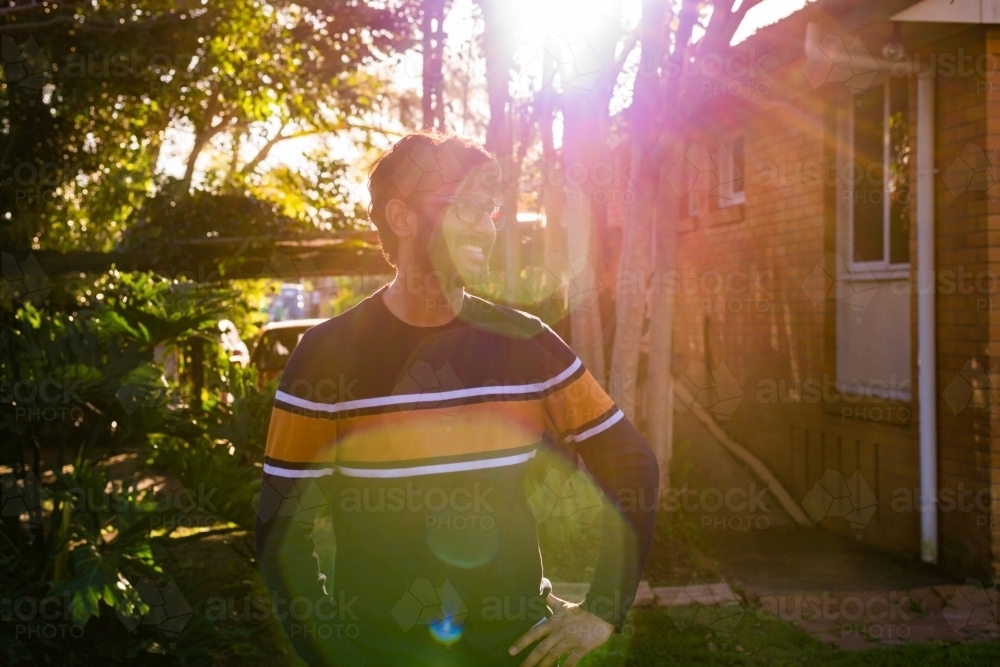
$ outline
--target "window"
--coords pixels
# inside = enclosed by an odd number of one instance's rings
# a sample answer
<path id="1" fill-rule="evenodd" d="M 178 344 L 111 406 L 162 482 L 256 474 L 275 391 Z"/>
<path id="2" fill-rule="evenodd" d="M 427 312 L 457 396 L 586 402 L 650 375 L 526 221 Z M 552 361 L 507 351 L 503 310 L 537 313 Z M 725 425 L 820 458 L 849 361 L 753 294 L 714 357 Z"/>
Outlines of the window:
<path id="1" fill-rule="evenodd" d="M 738 136 L 728 143 L 721 146 L 719 150 L 717 159 L 719 186 L 718 202 L 720 207 L 727 207 L 745 203 L 745 141 L 743 136 Z"/>
<path id="2" fill-rule="evenodd" d="M 911 157 L 908 116 L 908 87 L 905 79 L 894 78 L 857 96 L 854 101 L 853 160 L 850 172 L 851 188 L 844 193 L 850 197 L 851 222 L 849 240 L 849 259 L 853 268 L 879 272 L 905 267 L 909 262 L 909 165 Z"/>
<path id="3" fill-rule="evenodd" d="M 836 144 L 838 149 L 837 212 L 836 365 L 838 387 L 841 392 L 907 401 L 911 396 L 911 334 L 909 253 L 910 233 L 909 179 L 911 138 L 909 132 L 909 81 L 901 77 L 886 77 L 862 93 L 847 96 L 841 108 Z"/>

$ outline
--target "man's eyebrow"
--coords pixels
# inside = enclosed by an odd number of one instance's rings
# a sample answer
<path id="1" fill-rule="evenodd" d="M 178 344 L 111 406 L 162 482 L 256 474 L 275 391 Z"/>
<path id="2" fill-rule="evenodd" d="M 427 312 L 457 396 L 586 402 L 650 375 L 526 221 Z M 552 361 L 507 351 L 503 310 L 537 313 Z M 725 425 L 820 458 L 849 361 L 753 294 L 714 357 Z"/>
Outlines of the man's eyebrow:
<path id="1" fill-rule="evenodd" d="M 497 191 L 493 191 L 479 187 L 474 188 L 460 191 L 454 195 L 457 196 L 469 196 L 480 200 L 481 201 L 488 201 L 498 205 L 502 197 L 502 193 Z"/>

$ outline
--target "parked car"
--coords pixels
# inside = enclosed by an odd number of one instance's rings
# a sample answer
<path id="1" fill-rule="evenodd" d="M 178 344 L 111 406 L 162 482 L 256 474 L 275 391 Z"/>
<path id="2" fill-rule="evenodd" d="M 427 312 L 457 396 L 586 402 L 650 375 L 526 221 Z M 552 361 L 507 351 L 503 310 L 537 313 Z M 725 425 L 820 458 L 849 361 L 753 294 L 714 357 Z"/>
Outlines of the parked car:
<path id="1" fill-rule="evenodd" d="M 258 370 L 258 376 L 261 382 L 265 382 L 276 375 L 282 372 L 292 353 L 306 331 L 326 320 L 322 318 L 317 319 L 305 319 L 270 322 L 263 327 L 255 343 L 250 356 L 250 364 Z"/>
<path id="2" fill-rule="evenodd" d="M 268 312 L 270 321 L 290 321 L 301 320 L 306 313 L 305 295 L 304 286 L 293 283 L 286 283 L 281 285 L 279 292 L 272 298 Z"/>

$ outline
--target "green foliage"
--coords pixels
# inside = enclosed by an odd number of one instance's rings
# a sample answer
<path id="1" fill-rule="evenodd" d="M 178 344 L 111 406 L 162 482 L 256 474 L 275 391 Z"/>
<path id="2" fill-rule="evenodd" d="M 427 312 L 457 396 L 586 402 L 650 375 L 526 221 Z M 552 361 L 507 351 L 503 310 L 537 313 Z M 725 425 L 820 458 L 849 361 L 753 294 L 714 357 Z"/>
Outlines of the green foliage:
<path id="1" fill-rule="evenodd" d="M 161 518 L 150 490 L 140 491 L 133 485 L 111 485 L 106 471 L 83 459 L 72 473 L 57 472 L 58 483 L 48 489 L 71 519 L 61 524 L 54 550 L 57 555 L 68 553 L 68 572 L 54 572 L 51 594 L 69 599 L 69 616 L 75 624 L 84 625 L 90 617 L 99 617 L 101 602 L 125 616 L 142 615 L 149 610 L 130 581 L 143 576 L 154 576 L 162 572 L 156 567 L 149 535 L 152 530 L 151 522 Z"/>
<path id="2" fill-rule="evenodd" d="M 388 275 L 381 276 L 377 275 L 370 276 L 341 276 L 334 279 L 337 286 L 337 293 L 330 303 L 332 315 L 336 316 L 355 306 L 369 296 L 380 287 L 392 281 L 392 276 Z"/>
<path id="3" fill-rule="evenodd" d="M 0 463 L 25 465 L 25 449 L 58 443 L 60 464 L 67 446 L 93 446 L 99 443 L 112 451 L 179 420 L 178 413 L 183 405 L 175 387 L 169 387 L 153 363 L 157 347 L 209 332 L 232 300 L 232 293 L 210 286 L 169 281 L 148 275 L 114 272 L 67 287 L 73 291 L 76 307 L 67 312 L 40 311 L 27 303 L 13 315 L 11 325 L 0 328 L 0 372 L 5 380 L 3 402 L 0 406 Z"/>
<path id="4" fill-rule="evenodd" d="M 203 412 L 186 401 L 184 387 L 165 378 L 155 360 L 158 352 L 191 340 L 210 339 L 218 319 L 233 305 L 233 293 L 197 283 L 170 281 L 148 275 L 115 273 L 82 278 L 67 285 L 68 300 L 63 311 L 40 310 L 25 302 L 14 312 L 4 311 L 5 325 L 0 330 L 0 370 L 4 383 L 0 417 L 0 452 L 4 507 L 0 532 L 0 564 L 6 603 L 26 598 L 29 609 L 43 599 L 58 613 L 57 623 L 35 613 L 12 618 L 5 608 L 1 649 L 10 661 L 25 659 L 71 664 L 99 647 L 87 647 L 94 636 L 114 637 L 120 653 L 106 656 L 111 664 L 135 662 L 139 654 L 172 655 L 157 630 L 139 623 L 149 611 L 149 596 L 140 595 L 140 587 L 168 585 L 159 564 L 165 554 L 166 535 L 153 537 L 183 509 L 155 494 L 152 487 L 113 475 L 101 459 L 146 442 L 151 435 L 168 433 L 194 440 L 204 438 L 206 426 L 194 418 Z M 49 641 L 73 628 L 82 628 L 72 641 Z M 179 651 L 170 662 L 196 662 L 201 658 Z M 211 632 L 195 623 L 191 633 Z"/>
<path id="5" fill-rule="evenodd" d="M 188 249 L 183 243 L 194 241 L 206 241 L 214 238 L 229 239 L 246 239 L 245 246 L 251 241 L 266 242 L 271 237 L 292 237 L 316 232 L 316 227 L 309 223 L 280 213 L 277 206 L 267 201 L 236 194 L 216 194 L 198 191 L 190 195 L 184 194 L 178 197 L 160 196 L 148 199 L 136 217 L 137 223 L 125 234 L 123 244 L 129 251 L 147 252 L 166 257 L 182 256 Z"/>
<path id="6" fill-rule="evenodd" d="M 330 230 L 366 228 L 367 212 L 359 202 L 350 203 L 352 198 L 347 188 L 345 177 L 348 167 L 347 163 L 333 157 L 325 148 L 308 155 L 309 164 L 307 169 L 293 169 L 287 166 L 279 166 L 254 179 L 250 186 L 250 192 L 268 201 L 277 202 L 285 215 L 300 221 L 311 221 L 314 225 L 313 230 Z"/>
<path id="7" fill-rule="evenodd" d="M 256 181 L 258 167 L 276 143 L 297 137 L 343 130 L 349 119 L 371 108 L 382 94 L 382 84 L 365 74 L 367 65 L 411 44 L 415 2 L 302 2 L 243 0 L 191 3 L 141 0 L 137 3 L 97 0 L 91 3 L 42 3 L 7 14 L 0 28 L 6 58 L 23 58 L 0 85 L 0 152 L 14 169 L 16 195 L 0 202 L 0 238 L 6 246 L 109 250 L 119 242 L 145 198 L 165 185 L 156 171 L 168 128 L 194 133 L 194 151 L 186 159 L 185 188 L 190 185 L 195 160 L 209 143 L 229 137 L 233 163 L 213 165 L 208 181 L 214 191 L 244 191 Z M 263 136 L 265 145 L 251 161 L 238 164 L 239 148 Z"/>
<path id="8" fill-rule="evenodd" d="M 271 412 L 278 378 L 261 387 L 255 369 L 224 364 L 212 390 L 214 397 L 203 414 L 195 419 L 205 427 L 201 432 L 180 437 L 169 434 L 154 435 L 150 441 L 149 464 L 167 468 L 181 480 L 185 487 L 210 489 L 213 493 L 213 511 L 221 518 L 251 530 L 255 523 L 254 498 L 261 488 L 263 458 Z"/>
<path id="9" fill-rule="evenodd" d="M 564 292 L 567 288 L 567 283 L 543 266 L 529 265 L 522 269 L 515 284 L 513 301 L 509 299 L 506 292 L 505 275 L 504 271 L 491 271 L 485 280 L 467 289 L 470 293 L 490 301 L 507 305 L 537 316 L 549 325 L 554 325 L 565 317 L 568 313 L 564 300 Z"/>

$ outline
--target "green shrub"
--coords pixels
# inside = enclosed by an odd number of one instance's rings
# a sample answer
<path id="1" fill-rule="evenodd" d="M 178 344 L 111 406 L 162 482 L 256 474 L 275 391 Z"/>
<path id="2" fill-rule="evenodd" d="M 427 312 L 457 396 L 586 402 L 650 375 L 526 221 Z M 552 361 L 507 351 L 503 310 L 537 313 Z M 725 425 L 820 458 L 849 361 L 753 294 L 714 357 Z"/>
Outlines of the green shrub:
<path id="1" fill-rule="evenodd" d="M 213 494 L 212 511 L 224 520 L 252 530 L 256 519 L 253 501 L 261 486 L 263 457 L 271 411 L 278 381 L 276 377 L 261 387 L 255 369 L 225 364 L 212 388 L 213 400 L 206 402 L 205 412 L 197 417 L 200 428 L 181 437 L 173 434 L 155 434 L 151 436 L 147 463 L 167 468 L 176 475 L 185 487 L 210 489 Z"/>
<path id="2" fill-rule="evenodd" d="M 156 349 L 211 338 L 217 321 L 234 303 L 234 293 L 211 286 L 162 279 L 150 275 L 112 272 L 66 284 L 69 300 L 60 309 L 39 309 L 26 302 L 1 313 L 4 325 L 0 331 L 0 370 L 4 384 L 0 415 L 0 475 L 4 507 L 0 520 L 0 576 L 4 583 L 4 607 L 0 622 L 0 653 L 7 663 L 27 660 L 36 664 L 85 664 L 98 656 L 107 664 L 209 664 L 204 640 L 213 630 L 188 615 L 182 595 L 170 610 L 171 583 L 158 564 L 166 554 L 167 539 L 154 537 L 180 508 L 162 506 L 151 488 L 110 478 L 100 459 L 143 444 L 152 436 L 166 433 L 196 441 L 207 431 L 178 383 L 168 381 L 154 363 Z"/>

